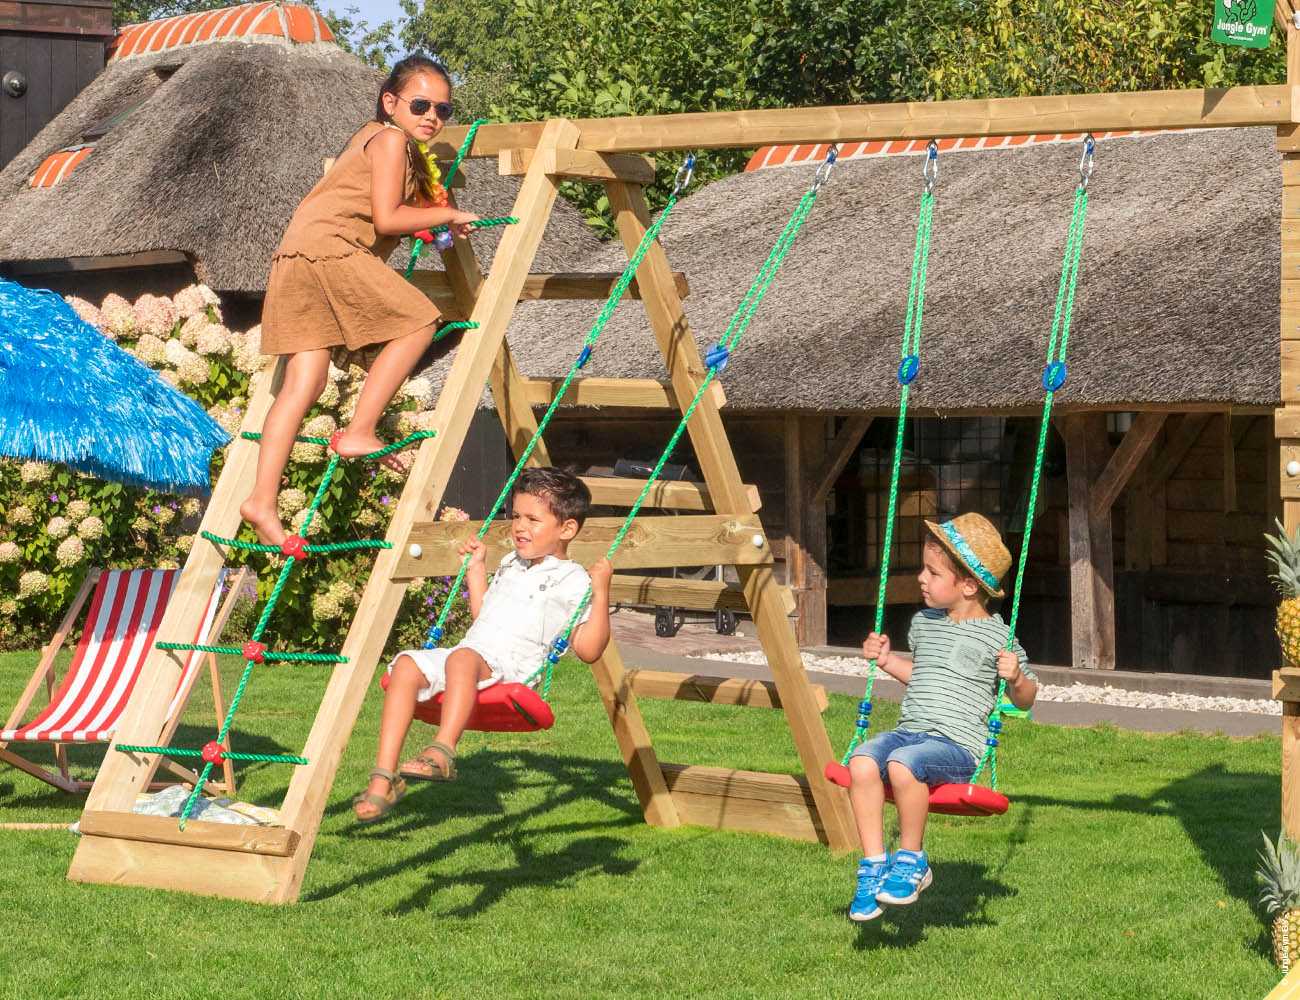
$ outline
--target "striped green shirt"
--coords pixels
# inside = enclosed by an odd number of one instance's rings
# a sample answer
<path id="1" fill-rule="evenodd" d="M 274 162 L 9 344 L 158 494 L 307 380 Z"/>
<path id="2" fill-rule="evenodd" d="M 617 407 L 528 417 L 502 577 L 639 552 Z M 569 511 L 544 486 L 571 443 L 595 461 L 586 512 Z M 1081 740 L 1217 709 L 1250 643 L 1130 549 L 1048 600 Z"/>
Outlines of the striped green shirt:
<path id="1" fill-rule="evenodd" d="M 985 750 L 988 717 L 994 707 L 998 685 L 996 661 L 1008 638 L 1008 627 L 1000 615 L 955 622 L 944 609 L 925 609 L 914 615 L 909 632 L 909 645 L 913 652 L 913 669 L 902 704 L 898 729 L 944 736 L 970 751 L 978 761 Z M 1037 680 L 1029 668 L 1024 650 L 1017 641 L 1013 648 L 1027 677 Z"/>

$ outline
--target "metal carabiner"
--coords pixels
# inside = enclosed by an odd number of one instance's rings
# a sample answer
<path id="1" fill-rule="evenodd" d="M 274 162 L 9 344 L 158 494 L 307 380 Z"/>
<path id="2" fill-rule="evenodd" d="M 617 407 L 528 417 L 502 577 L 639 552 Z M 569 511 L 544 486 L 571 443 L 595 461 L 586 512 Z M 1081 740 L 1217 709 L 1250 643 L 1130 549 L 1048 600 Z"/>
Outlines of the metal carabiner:
<path id="1" fill-rule="evenodd" d="M 696 160 L 695 153 L 690 153 L 686 158 L 676 175 L 672 194 L 673 198 L 679 195 L 689 186 L 692 179 Z"/>
<path id="2" fill-rule="evenodd" d="M 810 189 L 811 193 L 817 193 L 827 181 L 837 160 L 839 149 L 839 145 L 832 145 L 823 163 L 818 167 Z"/>
<path id="3" fill-rule="evenodd" d="M 1096 141 L 1092 133 L 1087 133 L 1084 138 L 1084 145 L 1079 164 L 1080 189 L 1086 190 L 1095 168 L 1095 162 L 1094 157 Z"/>
<path id="4" fill-rule="evenodd" d="M 939 170 L 938 163 L 938 146 L 936 141 L 932 139 L 927 146 L 926 156 L 923 165 L 924 190 L 926 194 L 932 193 L 936 184 Z"/>

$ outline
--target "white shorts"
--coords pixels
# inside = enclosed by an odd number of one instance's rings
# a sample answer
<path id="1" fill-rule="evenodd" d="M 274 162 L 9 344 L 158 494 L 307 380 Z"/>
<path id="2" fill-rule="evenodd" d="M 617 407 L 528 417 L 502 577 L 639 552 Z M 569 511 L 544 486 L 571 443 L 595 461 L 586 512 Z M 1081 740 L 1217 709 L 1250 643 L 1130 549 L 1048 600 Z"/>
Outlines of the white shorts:
<path id="1" fill-rule="evenodd" d="M 477 686 L 479 690 L 492 686 L 504 679 L 505 673 L 496 662 L 480 648 L 462 642 L 454 647 L 444 648 L 404 650 L 395 656 L 393 663 L 402 656 L 409 657 L 416 665 L 425 679 L 426 685 L 417 692 L 417 702 L 429 701 L 446 688 L 446 664 L 451 654 L 458 649 L 470 649 L 483 658 L 493 673 L 490 677 L 479 682 Z M 389 663 L 388 674 L 392 672 L 393 664 Z"/>

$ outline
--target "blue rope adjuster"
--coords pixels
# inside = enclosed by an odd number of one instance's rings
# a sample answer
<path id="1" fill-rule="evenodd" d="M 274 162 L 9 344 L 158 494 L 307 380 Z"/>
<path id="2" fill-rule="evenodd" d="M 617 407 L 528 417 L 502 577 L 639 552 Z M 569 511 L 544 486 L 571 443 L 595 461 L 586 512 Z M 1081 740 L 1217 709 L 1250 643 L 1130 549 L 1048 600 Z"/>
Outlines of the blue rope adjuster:
<path id="1" fill-rule="evenodd" d="M 591 358 L 594 350 L 590 344 L 585 344 L 581 350 L 577 360 L 576 367 L 581 370 L 588 362 Z"/>
<path id="2" fill-rule="evenodd" d="M 707 353 L 704 360 L 708 367 L 721 371 L 725 368 L 729 360 L 729 348 L 720 343 L 711 348 Z"/>
<path id="3" fill-rule="evenodd" d="M 1051 393 L 1059 390 L 1066 380 L 1068 371 L 1065 361 L 1054 361 L 1045 367 L 1042 378 L 1042 383 L 1045 390 Z"/>
<path id="4" fill-rule="evenodd" d="M 919 355 L 915 354 L 909 354 L 901 360 L 898 368 L 897 377 L 899 384 L 905 386 L 910 385 L 915 378 L 919 370 Z"/>
<path id="5" fill-rule="evenodd" d="M 568 649 L 568 639 L 560 636 L 553 644 L 553 648 L 557 653 L 562 654 Z"/>
<path id="6" fill-rule="evenodd" d="M 995 719 L 989 721 L 988 727 L 991 733 L 997 733 L 1001 731 L 1003 727 L 1002 721 Z"/>
<path id="7" fill-rule="evenodd" d="M 428 642 L 426 644 L 426 648 L 431 648 L 442 640 L 444 635 L 444 629 L 440 626 L 436 626 L 430 630 Z"/>

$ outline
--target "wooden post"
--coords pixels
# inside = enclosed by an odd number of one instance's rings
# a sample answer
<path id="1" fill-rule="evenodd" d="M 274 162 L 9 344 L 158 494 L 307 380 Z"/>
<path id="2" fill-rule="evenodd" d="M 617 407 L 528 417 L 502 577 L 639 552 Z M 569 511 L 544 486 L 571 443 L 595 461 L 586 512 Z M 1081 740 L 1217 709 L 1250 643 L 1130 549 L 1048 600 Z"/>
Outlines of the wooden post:
<path id="1" fill-rule="evenodd" d="M 1069 507 L 1069 538 L 1071 565 L 1072 653 L 1073 665 L 1078 668 L 1115 669 L 1115 647 L 1111 507 L 1096 511 L 1092 502 L 1093 484 L 1106 460 L 1106 415 L 1089 413 L 1063 417 L 1061 422 L 1066 448 Z"/>
<path id="2" fill-rule="evenodd" d="M 826 494 L 817 495 L 815 475 L 826 464 L 825 418 L 807 416 L 787 415 L 785 419 L 785 441 L 786 547 L 787 583 L 793 589 L 797 611 L 796 639 L 801 646 L 823 645 L 827 642 Z"/>
<path id="3" fill-rule="evenodd" d="M 1275 413 L 1274 423 L 1278 446 L 1274 470 L 1268 481 L 1277 485 L 1277 503 L 1285 530 L 1291 534 L 1300 528 L 1300 439 L 1300 259 L 1300 141 L 1296 126 L 1283 126 L 1278 129 L 1278 148 L 1282 151 L 1281 274 L 1280 337 L 1281 406 Z M 1282 732 L 1281 811 L 1284 830 L 1293 840 L 1300 840 L 1300 699 L 1282 700 Z M 1287 42 L 1287 85 L 1300 86 L 1300 37 L 1295 26 L 1292 0 L 1279 0 L 1274 11 Z"/>

